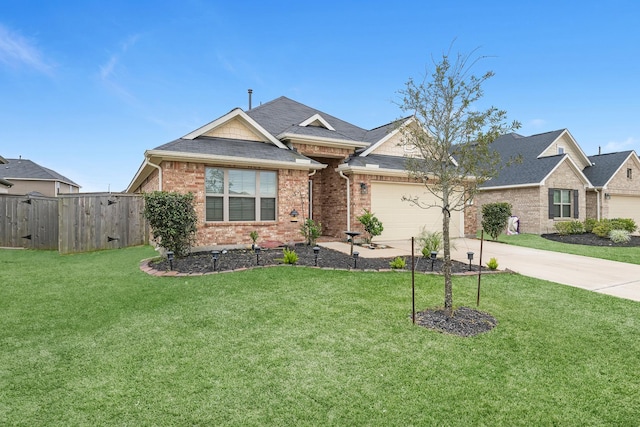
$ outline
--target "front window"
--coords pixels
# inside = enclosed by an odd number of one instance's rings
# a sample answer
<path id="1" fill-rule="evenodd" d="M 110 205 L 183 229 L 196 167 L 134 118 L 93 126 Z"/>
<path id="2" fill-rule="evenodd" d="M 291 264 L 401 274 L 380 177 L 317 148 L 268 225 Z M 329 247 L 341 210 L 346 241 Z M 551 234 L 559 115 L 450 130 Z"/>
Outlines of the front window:
<path id="1" fill-rule="evenodd" d="M 276 172 L 270 171 L 263 171 L 215 168 L 206 168 L 205 177 L 206 207 L 206 221 L 275 221 L 277 182 Z"/>
<path id="2" fill-rule="evenodd" d="M 553 192 L 553 201 L 554 217 L 559 218 L 571 218 L 571 190 L 557 189 Z"/>

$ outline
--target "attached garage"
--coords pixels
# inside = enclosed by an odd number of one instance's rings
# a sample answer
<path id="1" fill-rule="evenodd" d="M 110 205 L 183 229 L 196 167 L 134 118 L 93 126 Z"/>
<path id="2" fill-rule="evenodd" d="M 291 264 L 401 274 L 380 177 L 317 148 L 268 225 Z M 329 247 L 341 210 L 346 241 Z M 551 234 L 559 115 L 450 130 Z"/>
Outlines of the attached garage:
<path id="1" fill-rule="evenodd" d="M 609 206 L 609 211 L 608 218 L 631 218 L 635 221 L 637 225 L 640 225 L 640 196 L 625 196 L 612 194 L 611 198 L 608 202 Z"/>
<path id="2" fill-rule="evenodd" d="M 424 209 L 402 200 L 402 196 L 419 196 L 422 201 L 435 204 L 439 201 L 421 184 L 374 182 L 371 185 L 371 210 L 380 220 L 385 228 L 379 240 L 393 240 L 408 239 L 419 235 L 423 227 L 430 231 L 442 231 L 442 213 L 441 208 L 435 207 Z M 463 237 L 464 223 L 464 214 L 460 211 L 451 211 L 450 234 L 452 238 Z"/>

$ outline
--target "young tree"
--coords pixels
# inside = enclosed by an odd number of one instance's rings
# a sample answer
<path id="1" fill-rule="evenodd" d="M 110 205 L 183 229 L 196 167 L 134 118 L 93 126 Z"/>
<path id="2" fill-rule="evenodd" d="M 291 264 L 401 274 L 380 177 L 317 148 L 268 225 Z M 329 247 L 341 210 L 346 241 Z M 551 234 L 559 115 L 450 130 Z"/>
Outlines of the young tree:
<path id="1" fill-rule="evenodd" d="M 434 71 L 419 84 L 410 78 L 401 92 L 402 100 L 400 106 L 404 113 L 410 113 L 412 119 L 400 128 L 404 144 L 416 147 L 416 155 L 407 158 L 406 167 L 412 177 L 424 183 L 427 190 L 435 196 L 436 204 L 422 200 L 417 196 L 403 196 L 403 199 L 419 207 L 441 209 L 443 214 L 442 226 L 444 258 L 444 307 L 447 314 L 453 316 L 453 304 L 451 271 L 450 218 L 451 212 L 462 210 L 478 191 L 478 186 L 496 175 L 500 159 L 498 153 L 491 149 L 491 143 L 499 136 L 520 127 L 518 122 L 506 123 L 506 111 L 491 107 L 485 110 L 478 109 L 475 104 L 483 95 L 482 85 L 495 74 L 490 71 L 479 77 L 471 74 L 471 69 L 481 58 L 473 51 L 469 54 L 458 54 L 452 58 L 450 53 L 443 54 L 440 62 L 434 61 Z"/>

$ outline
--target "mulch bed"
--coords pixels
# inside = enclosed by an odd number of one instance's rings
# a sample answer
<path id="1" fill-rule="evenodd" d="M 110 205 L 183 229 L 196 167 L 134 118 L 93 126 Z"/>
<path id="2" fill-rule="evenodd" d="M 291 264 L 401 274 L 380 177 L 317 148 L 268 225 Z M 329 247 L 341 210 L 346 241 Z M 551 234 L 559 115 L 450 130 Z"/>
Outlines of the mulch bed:
<path id="1" fill-rule="evenodd" d="M 220 252 L 215 271 L 228 271 L 263 266 L 283 265 L 283 248 L 273 248 L 269 249 L 261 249 L 259 255 L 249 249 L 236 249 Z M 395 258 L 368 258 L 360 257 L 356 260 L 348 254 L 326 248 L 321 248 L 317 258 L 317 266 L 323 268 L 354 270 L 390 270 L 390 262 Z M 214 273 L 214 264 L 211 252 L 197 252 L 185 257 L 173 259 L 173 271 L 190 274 L 201 273 Z M 296 265 L 305 266 L 316 266 L 316 259 L 312 247 L 307 245 L 295 245 L 293 249 L 299 257 Z M 420 257 L 415 257 L 415 271 L 422 272 L 432 272 L 432 260 Z M 469 265 L 456 261 L 452 261 L 452 273 L 469 273 Z M 161 271 L 170 271 L 170 266 L 168 260 L 165 259 L 151 263 L 152 268 Z M 444 262 L 441 258 L 433 262 L 433 272 L 441 272 Z M 407 264 L 405 270 L 411 270 L 411 257 L 405 257 Z M 471 266 L 471 271 L 478 271 L 478 264 Z"/>
<path id="2" fill-rule="evenodd" d="M 215 266 L 211 252 L 193 253 L 185 257 L 175 258 L 173 262 L 173 270 L 179 273 L 192 274 L 204 274 L 265 266 L 282 265 L 283 248 L 261 249 L 259 254 L 249 249 L 237 249 L 221 252 Z M 454 317 L 448 317 L 442 309 L 430 309 L 416 314 L 416 324 L 436 331 L 466 337 L 473 336 L 487 331 L 496 326 L 497 322 L 491 315 L 466 307 L 461 307 L 454 311 Z M 349 270 L 391 270 L 389 263 L 395 258 L 369 258 L 359 257 L 356 261 L 352 256 L 326 248 L 320 248 L 317 260 L 311 246 L 297 245 L 293 248 L 299 257 L 297 265 Z M 445 263 L 442 259 L 435 260 L 432 267 L 431 260 L 420 257 L 415 257 L 415 271 L 425 273 L 432 272 L 440 273 Z M 452 270 L 453 274 L 469 273 L 469 264 L 452 260 Z M 150 262 L 151 267 L 160 271 L 169 271 L 170 265 L 166 259 Z M 405 271 L 411 270 L 411 257 L 405 257 L 407 264 Z M 473 264 L 470 271 L 477 272 L 479 267 Z"/>
<path id="3" fill-rule="evenodd" d="M 615 243 L 607 238 L 602 238 L 592 233 L 586 233 L 570 235 L 562 235 L 555 233 L 551 234 L 543 234 L 542 237 L 551 240 L 564 243 L 594 246 L 621 247 L 640 247 L 640 236 L 631 236 L 631 240 L 626 243 Z"/>

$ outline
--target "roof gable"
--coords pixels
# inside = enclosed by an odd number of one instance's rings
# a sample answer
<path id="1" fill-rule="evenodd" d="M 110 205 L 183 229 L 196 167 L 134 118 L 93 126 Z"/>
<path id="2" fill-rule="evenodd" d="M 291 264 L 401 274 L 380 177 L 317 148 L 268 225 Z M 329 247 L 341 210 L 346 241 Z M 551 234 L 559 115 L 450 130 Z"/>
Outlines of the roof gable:
<path id="1" fill-rule="evenodd" d="M 640 160 L 633 150 L 621 152 L 604 154 L 589 156 L 592 165 L 584 169 L 584 173 L 590 181 L 594 187 L 606 187 L 609 183 L 617 174 L 630 158 L 640 167 Z"/>
<path id="2" fill-rule="evenodd" d="M 398 145 L 402 144 L 401 132 L 401 128 L 408 126 L 415 122 L 415 120 L 412 116 L 411 118 L 401 119 L 372 130 L 367 133 L 368 138 L 371 138 L 371 145 L 364 150 L 360 155 L 364 157 L 375 152 L 378 154 L 396 154 L 401 156 L 405 154 L 402 147 L 398 147 Z M 390 144 L 396 145 L 394 147 L 384 147 Z"/>
<path id="3" fill-rule="evenodd" d="M 216 131 L 222 129 L 226 126 L 228 127 L 230 122 L 234 121 L 242 123 L 246 131 L 251 133 L 257 137 L 250 140 L 261 140 L 272 144 L 280 148 L 288 148 L 268 131 L 239 108 L 238 107 L 221 117 L 191 132 L 182 138 L 192 140 L 198 137 L 207 135 L 211 136 L 215 136 Z"/>
<path id="4" fill-rule="evenodd" d="M 591 164 L 587 156 L 567 129 L 562 129 L 562 130 L 551 132 L 547 134 L 548 136 L 557 135 L 555 139 L 548 144 L 537 157 L 545 157 L 564 154 L 568 154 L 577 165 L 583 169 Z"/>
<path id="5" fill-rule="evenodd" d="M 336 130 L 319 114 L 317 113 L 300 123 L 299 126 L 303 127 L 310 126 L 321 127 L 332 131 Z"/>

